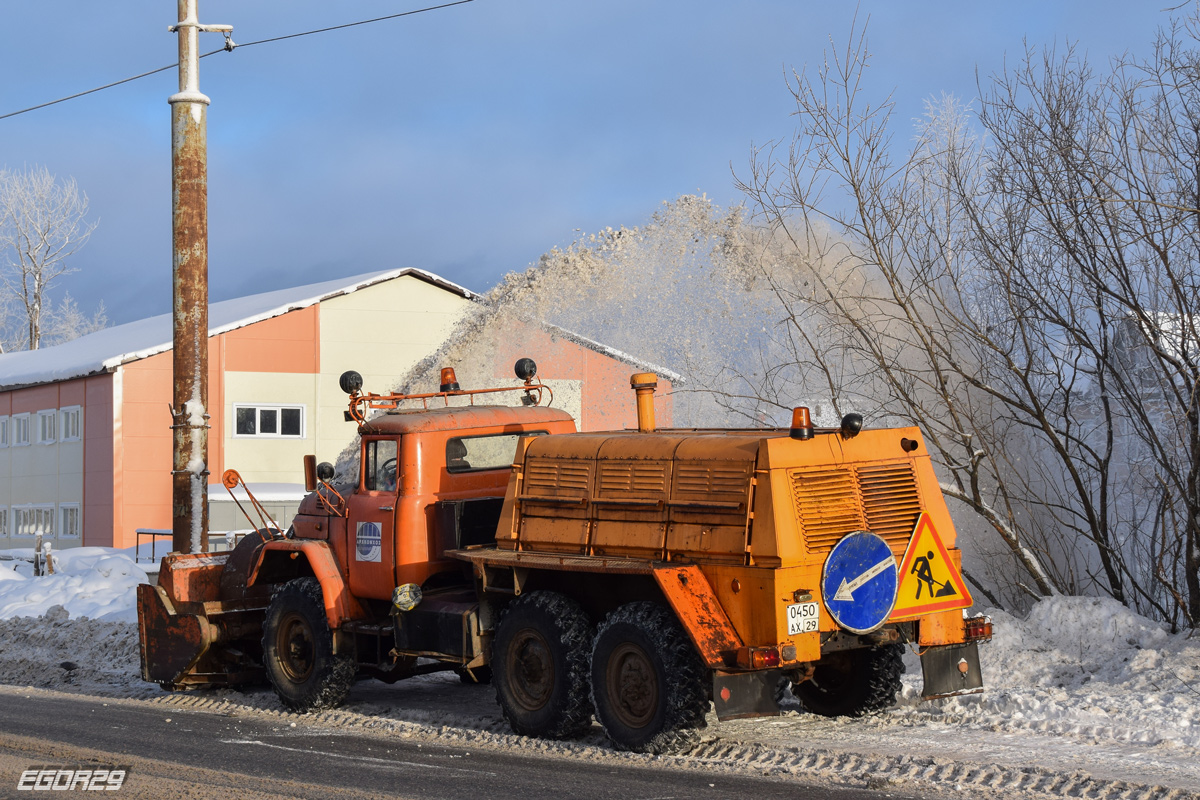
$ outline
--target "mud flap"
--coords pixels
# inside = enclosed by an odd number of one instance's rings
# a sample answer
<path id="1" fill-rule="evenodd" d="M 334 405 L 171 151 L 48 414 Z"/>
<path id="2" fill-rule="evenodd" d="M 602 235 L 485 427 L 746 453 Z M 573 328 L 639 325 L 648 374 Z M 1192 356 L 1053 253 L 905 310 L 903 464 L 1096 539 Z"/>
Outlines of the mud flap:
<path id="1" fill-rule="evenodd" d="M 780 715 L 777 698 L 777 689 L 782 679 L 780 673 L 776 670 L 736 673 L 729 673 L 716 670 L 713 679 L 713 700 L 717 717 L 719 721 Z"/>
<path id="2" fill-rule="evenodd" d="M 977 641 L 971 643 L 929 647 L 924 650 L 921 657 L 924 684 L 923 697 L 928 699 L 981 692 L 983 684 L 978 653 Z"/>

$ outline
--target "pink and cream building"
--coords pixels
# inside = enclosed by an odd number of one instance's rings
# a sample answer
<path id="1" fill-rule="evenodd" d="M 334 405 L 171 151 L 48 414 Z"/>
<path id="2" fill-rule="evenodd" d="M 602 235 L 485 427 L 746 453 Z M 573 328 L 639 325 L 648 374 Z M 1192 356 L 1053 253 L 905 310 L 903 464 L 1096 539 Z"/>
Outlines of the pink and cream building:
<path id="1" fill-rule="evenodd" d="M 442 345 L 473 300 L 473 293 L 426 271 L 401 268 L 211 304 L 209 350 L 210 480 L 215 485 L 226 468 L 235 467 L 251 485 L 294 487 L 302 482 L 302 456 L 308 453 L 332 462 L 353 438 L 354 427 L 343 419 L 347 399 L 338 387 L 338 375 L 351 368 L 362 372 L 367 390 L 383 391 Z M 132 547 L 137 529 L 171 527 L 171 318 L 164 315 L 106 329 L 56 347 L 0 355 L 0 548 L 30 546 L 39 529 L 59 547 L 81 545 Z M 628 378 L 632 371 L 657 371 L 662 377 L 660 392 L 668 391 L 673 374 L 564 331 L 549 328 L 527 337 L 541 377 L 554 387 L 559 401 L 589 431 L 635 425 Z M 497 356 L 496 376 L 510 374 L 509 353 Z M 670 404 L 665 399 L 659 410 L 661 423 L 669 424 Z"/>

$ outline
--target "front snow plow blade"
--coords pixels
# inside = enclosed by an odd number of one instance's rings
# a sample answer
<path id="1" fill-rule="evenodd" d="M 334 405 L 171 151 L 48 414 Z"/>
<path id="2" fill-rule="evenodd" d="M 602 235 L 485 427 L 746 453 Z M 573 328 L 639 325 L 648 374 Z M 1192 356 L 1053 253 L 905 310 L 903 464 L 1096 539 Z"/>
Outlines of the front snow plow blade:
<path id="1" fill-rule="evenodd" d="M 160 684 L 167 688 L 180 688 L 192 684 L 192 672 L 207 653 L 215 638 L 211 626 L 206 618 L 198 615 L 177 613 L 161 586 L 138 585 L 138 617 L 142 679 Z"/>
<path id="2" fill-rule="evenodd" d="M 246 651 L 248 642 L 237 641 L 257 629 L 258 620 L 253 615 L 255 610 L 220 602 L 220 581 L 228 556 L 224 554 L 170 554 L 163 559 L 158 585 L 138 585 L 138 622 L 142 679 L 173 689 L 213 685 L 233 685 L 262 678 L 261 660 Z"/>

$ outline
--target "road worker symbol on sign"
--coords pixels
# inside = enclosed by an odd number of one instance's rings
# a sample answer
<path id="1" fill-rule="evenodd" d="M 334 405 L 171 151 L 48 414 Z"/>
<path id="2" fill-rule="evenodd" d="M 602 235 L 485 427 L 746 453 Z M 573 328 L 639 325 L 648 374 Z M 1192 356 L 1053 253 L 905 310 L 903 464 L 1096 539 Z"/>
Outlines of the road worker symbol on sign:
<path id="1" fill-rule="evenodd" d="M 899 571 L 900 579 L 892 618 L 906 618 L 928 613 L 969 607 L 973 602 L 958 567 L 938 535 L 929 516 L 923 513 L 919 517 Z"/>

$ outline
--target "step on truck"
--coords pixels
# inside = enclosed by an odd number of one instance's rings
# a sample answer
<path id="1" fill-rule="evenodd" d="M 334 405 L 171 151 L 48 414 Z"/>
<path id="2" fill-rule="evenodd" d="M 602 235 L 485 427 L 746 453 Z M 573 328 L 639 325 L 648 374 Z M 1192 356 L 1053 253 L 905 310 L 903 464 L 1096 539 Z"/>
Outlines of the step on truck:
<path id="1" fill-rule="evenodd" d="M 265 517 L 228 553 L 166 555 L 156 584 L 138 587 L 142 677 L 171 689 L 270 681 L 284 707 L 299 712 L 339 706 L 361 677 L 391 682 L 437 670 L 456 670 L 463 681 L 492 682 L 503 715 L 517 734 L 556 738 L 577 736 L 597 720 L 617 748 L 667 753 L 695 742 L 711 708 L 719 720 L 778 714 L 783 691 L 790 691 L 807 711 L 826 716 L 858 716 L 890 707 L 899 691 L 905 646 L 920 652 L 926 698 L 982 690 L 977 644 L 991 637 L 991 619 L 965 615 L 971 602 L 950 517 L 920 432 L 915 428 L 864 429 L 862 416 L 849 413 L 837 428 L 814 428 L 807 408 L 796 408 L 788 429 L 655 429 L 655 374 L 633 375 L 638 429 L 580 434 L 568 413 L 550 407 L 551 393 L 528 358 L 519 360 L 516 388 L 463 390 L 447 367 L 437 393 L 364 394 L 360 375 L 346 372 L 340 381 L 361 440 L 357 479 L 337 481 L 331 465 L 305 457 L 307 493 L 291 526 L 281 531 Z M 515 391 L 521 405 L 487 405 L 482 400 Z M 233 488 L 241 479 L 231 470 L 223 481 Z"/>

